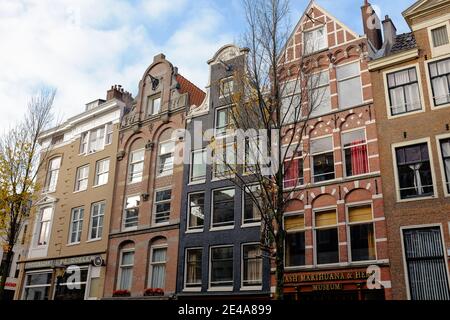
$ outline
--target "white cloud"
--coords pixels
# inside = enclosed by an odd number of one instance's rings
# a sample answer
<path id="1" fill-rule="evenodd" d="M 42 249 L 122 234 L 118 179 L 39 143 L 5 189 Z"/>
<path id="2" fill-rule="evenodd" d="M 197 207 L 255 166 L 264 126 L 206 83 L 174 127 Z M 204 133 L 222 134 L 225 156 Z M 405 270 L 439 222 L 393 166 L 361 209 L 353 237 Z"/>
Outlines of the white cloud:
<path id="1" fill-rule="evenodd" d="M 124 88 L 136 94 L 138 83 L 148 65 L 152 62 L 153 56 L 162 52 L 177 66 L 183 74 L 201 87 L 207 84 L 208 68 L 206 62 L 221 45 L 232 40 L 232 36 L 223 31 L 224 18 L 215 10 L 206 8 L 199 10 L 189 8 L 196 11 L 179 22 L 180 27 L 172 31 L 166 39 L 155 39 L 152 29 L 148 25 L 148 15 L 161 16 L 168 16 L 170 8 L 168 4 L 183 9 L 187 0 L 163 1 L 147 1 L 133 5 L 124 1 L 106 0 L 66 0 L 57 2 L 49 0 L 1 0 L 0 5 L 0 29 L 2 48 L 0 52 L 0 96 L 2 117 L 0 117 L 0 128 L 6 128 L 20 119 L 26 110 L 26 102 L 34 91 L 43 85 L 56 87 L 58 91 L 55 104 L 57 114 L 66 118 L 82 111 L 84 104 L 97 98 L 105 98 L 106 90 L 113 84 L 122 84 Z M 141 11 L 143 4 L 152 9 L 150 13 Z"/>
<path id="2" fill-rule="evenodd" d="M 180 12 L 184 10 L 188 3 L 188 0 L 170 0 L 172 1 L 164 0 L 148 0 L 143 3 L 143 6 L 146 12 L 152 19 L 159 20 L 164 19 L 169 20 L 170 16 Z"/>

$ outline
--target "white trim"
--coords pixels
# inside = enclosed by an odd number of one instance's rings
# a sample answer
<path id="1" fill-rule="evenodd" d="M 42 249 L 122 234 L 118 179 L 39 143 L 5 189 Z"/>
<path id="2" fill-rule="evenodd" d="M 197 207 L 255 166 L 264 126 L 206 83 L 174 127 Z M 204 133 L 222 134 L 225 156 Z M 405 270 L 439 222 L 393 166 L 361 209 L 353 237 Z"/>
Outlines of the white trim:
<path id="1" fill-rule="evenodd" d="M 259 285 L 244 285 L 243 281 L 244 279 L 244 250 L 243 250 L 245 246 L 258 246 L 261 244 L 258 242 L 249 242 L 247 243 L 241 243 L 240 248 L 241 255 L 240 256 L 240 274 L 241 272 L 240 281 L 240 290 L 261 290 L 263 283 L 264 271 L 264 267 L 262 255 L 259 257 L 261 260 L 261 284 Z"/>
<path id="2" fill-rule="evenodd" d="M 429 199 L 433 199 L 437 198 L 437 193 L 436 178 L 434 170 L 434 165 L 433 154 L 431 148 L 431 141 L 429 137 L 424 138 L 412 140 L 396 143 L 391 145 L 393 164 L 395 182 L 396 194 L 396 198 L 397 202 L 407 202 L 424 200 Z M 421 144 L 422 143 L 426 143 L 428 148 L 430 167 L 433 183 L 433 195 L 429 196 L 418 197 L 406 199 L 401 199 L 400 192 L 400 186 L 399 182 L 397 165 L 396 150 L 397 148 L 404 147 L 417 144 Z"/>
<path id="3" fill-rule="evenodd" d="M 90 215 L 88 233 L 88 237 L 87 237 L 89 241 L 101 240 L 103 237 L 104 230 L 105 228 L 104 223 L 105 225 L 106 207 L 107 203 L 105 199 L 101 201 L 91 203 L 90 210 Z M 103 216 L 102 226 L 101 227 L 102 231 L 99 237 L 93 238 L 91 238 L 91 233 L 93 225 L 92 226 L 93 220 L 93 210 L 95 205 L 100 205 L 100 209 L 101 208 L 101 204 L 104 204 L 104 209 L 103 214 L 102 214 L 97 215 L 97 218 Z M 97 226 L 97 233 L 100 226 L 98 224 Z"/>
<path id="4" fill-rule="evenodd" d="M 450 193 L 448 191 L 446 177 L 446 172 L 444 164 L 442 150 L 440 142 L 442 140 L 450 138 L 450 133 L 446 133 L 446 134 L 437 135 L 435 136 L 437 152 L 438 153 L 439 167 L 441 172 L 441 176 L 444 195 L 444 197 L 450 197 Z M 449 187 L 450 185 L 450 176 L 449 178 Z"/>
<path id="5" fill-rule="evenodd" d="M 203 191 L 193 192 L 188 193 L 187 196 L 187 210 L 186 224 L 186 228 L 185 233 L 200 233 L 204 231 L 205 225 L 205 207 L 206 193 L 203 189 Z M 204 200 L 203 206 L 204 210 L 203 224 L 202 228 L 196 228 L 190 229 L 189 225 L 190 219 L 190 213 L 191 207 L 190 203 L 191 203 L 190 199 L 192 195 L 196 195 L 197 194 L 203 194 Z"/>
<path id="6" fill-rule="evenodd" d="M 447 37 L 450 35 L 450 22 L 449 24 L 450 15 L 447 14 L 447 18 L 445 21 L 431 25 L 427 28 L 427 32 L 429 43 L 430 48 L 432 55 L 433 59 L 434 58 L 447 54 L 450 50 L 450 38 L 449 41 L 447 44 L 438 47 L 434 47 L 432 32 L 438 28 L 445 26 L 446 27 Z"/>
<path id="7" fill-rule="evenodd" d="M 211 219 L 210 224 L 210 231 L 214 231 L 225 230 L 234 229 L 236 223 L 235 222 L 235 217 L 233 217 L 233 224 L 231 225 L 224 226 L 214 227 L 214 192 L 218 191 L 229 190 L 233 190 L 234 194 L 233 199 L 233 213 L 234 211 L 235 203 L 234 199 L 236 195 L 236 191 L 235 186 L 227 186 L 229 187 L 224 187 L 211 190 L 210 214 Z"/>
<path id="8" fill-rule="evenodd" d="M 411 26 L 411 30 L 414 31 L 429 27 L 430 25 L 442 23 L 442 22 L 450 20 L 450 14 L 446 14 L 431 19 L 427 19 L 422 22 L 420 22 Z"/>
<path id="9" fill-rule="evenodd" d="M 412 49 L 407 51 L 403 51 L 399 53 L 391 55 L 371 61 L 368 64 L 368 70 L 371 71 L 376 71 L 381 69 L 386 68 L 400 64 L 400 63 L 415 59 L 419 57 L 419 50 L 417 49 Z"/>

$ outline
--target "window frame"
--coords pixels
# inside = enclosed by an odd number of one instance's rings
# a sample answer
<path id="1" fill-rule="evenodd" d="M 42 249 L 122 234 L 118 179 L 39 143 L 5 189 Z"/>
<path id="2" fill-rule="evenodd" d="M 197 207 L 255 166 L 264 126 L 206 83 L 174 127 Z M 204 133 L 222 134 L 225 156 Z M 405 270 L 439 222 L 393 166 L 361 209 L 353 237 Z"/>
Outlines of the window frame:
<path id="1" fill-rule="evenodd" d="M 58 185 L 59 173 L 61 168 L 62 160 L 62 156 L 55 156 L 48 160 L 46 178 L 44 193 L 52 193 L 56 192 L 57 186 Z M 59 164 L 57 169 L 50 169 L 53 162 L 53 161 L 57 161 L 55 160 L 59 160 Z M 52 180 L 54 176 L 55 178 L 54 184 L 53 182 L 52 184 Z M 53 172 L 57 173 L 53 176 Z"/>
<path id="2" fill-rule="evenodd" d="M 204 252 L 203 247 L 188 247 L 190 248 L 185 248 L 184 263 L 184 276 L 183 287 L 183 291 L 196 291 L 200 292 L 202 290 L 203 282 L 203 278 L 201 275 L 200 280 L 200 284 L 196 284 L 196 285 L 192 284 L 192 286 L 188 286 L 187 280 L 188 268 L 188 252 L 191 251 L 196 250 L 200 250 L 201 252 L 200 267 L 202 272 L 203 266 L 203 262 Z"/>
<path id="3" fill-rule="evenodd" d="M 339 110 L 344 110 L 354 108 L 364 104 L 364 96 L 362 78 L 361 76 L 362 72 L 360 60 L 358 59 L 359 60 L 354 60 L 347 63 L 339 64 L 336 67 L 336 80 L 338 99 Z M 361 99 L 360 103 L 353 105 L 349 105 L 345 106 L 341 105 L 341 98 L 339 87 L 339 83 L 345 82 L 357 78 L 359 79 L 359 87 L 361 95 Z M 358 74 L 356 75 L 350 76 L 340 79 L 339 79 L 337 75 L 338 71 L 339 68 L 348 66 L 353 64 L 357 64 L 358 66 Z"/>
<path id="4" fill-rule="evenodd" d="M 262 222 L 262 217 L 261 215 L 259 219 L 254 219 L 250 222 L 246 222 L 245 217 L 245 201 L 246 193 L 244 189 L 247 188 L 257 187 L 261 187 L 260 184 L 255 183 L 257 184 L 247 184 L 241 191 L 242 196 L 241 205 L 242 208 L 241 227 L 249 227 L 260 226 Z M 252 205 L 254 205 L 253 199 L 252 201 Z"/>
<path id="5" fill-rule="evenodd" d="M 435 105 L 434 92 L 432 81 L 432 79 L 430 69 L 430 65 L 434 63 L 437 63 L 444 60 L 449 60 L 450 58 L 450 54 L 446 54 L 448 55 L 443 55 L 436 58 L 430 59 L 424 62 L 425 66 L 427 82 L 427 86 L 429 91 L 429 97 L 430 105 L 432 110 L 436 110 L 448 107 L 450 107 L 450 102 L 438 105 Z"/>
<path id="6" fill-rule="evenodd" d="M 152 245 L 150 248 L 149 265 L 148 276 L 147 287 L 150 288 L 160 288 L 164 290 L 166 285 L 167 270 L 168 254 L 168 245 L 166 244 L 162 244 L 158 245 Z M 164 286 L 162 287 L 153 287 L 153 270 L 155 266 L 156 265 L 164 265 Z M 165 260 L 161 262 L 154 262 L 153 259 L 153 254 L 155 250 L 165 250 Z"/>
<path id="7" fill-rule="evenodd" d="M 441 27 L 446 26 L 447 30 L 447 36 L 449 36 L 450 38 L 450 23 L 447 18 L 446 20 L 439 23 L 433 25 L 427 28 L 427 33 L 429 41 L 430 49 L 432 54 L 432 58 L 434 58 L 438 56 L 444 55 L 448 53 L 450 49 L 450 40 L 448 43 L 438 47 L 434 47 L 433 36 L 433 31 Z"/>
<path id="8" fill-rule="evenodd" d="M 114 131 L 113 122 L 111 121 L 104 124 L 85 131 L 81 133 L 80 138 L 79 155 L 87 156 L 101 151 L 105 149 L 105 147 L 112 144 L 112 136 Z M 102 147 L 93 151 L 89 149 L 91 149 L 91 133 L 98 130 L 103 127 L 103 136 Z"/>
<path id="9" fill-rule="evenodd" d="M 412 63 L 401 67 L 387 69 L 387 70 L 383 71 L 383 79 L 385 95 L 386 114 L 388 119 L 393 119 L 403 117 L 420 113 L 425 112 L 425 107 L 424 92 L 422 84 L 422 76 L 419 63 Z M 401 113 L 400 114 L 392 115 L 391 110 L 391 104 L 390 89 L 388 83 L 388 74 L 404 71 L 412 68 L 416 68 L 416 73 L 419 92 L 420 98 L 421 108 L 413 111 Z"/>
<path id="10" fill-rule="evenodd" d="M 219 91 L 219 98 L 221 99 L 226 98 L 232 95 L 233 95 L 235 88 L 235 80 L 233 76 L 229 76 L 221 79 L 220 78 Z M 231 92 L 225 92 L 224 89 L 226 83 L 232 83 L 231 88 Z"/>
<path id="11" fill-rule="evenodd" d="M 108 184 L 109 180 L 109 175 L 111 163 L 110 158 L 106 158 L 96 161 L 95 168 L 95 172 L 94 183 L 93 187 L 97 187 L 102 186 Z M 99 164 L 104 162 L 108 162 L 108 170 L 106 171 L 99 172 Z M 99 177 L 103 175 L 106 175 L 106 181 L 105 183 L 99 184 Z"/>
<path id="12" fill-rule="evenodd" d="M 313 210 L 313 246 L 314 250 L 313 255 L 314 266 L 321 266 L 319 267 L 328 266 L 332 266 L 340 264 L 340 260 L 341 256 L 340 251 L 339 223 L 338 210 L 337 206 L 330 206 L 328 207 L 324 207 L 318 208 Z M 318 263 L 318 251 L 317 230 L 330 230 L 332 229 L 336 229 L 337 233 L 338 257 L 338 261 L 331 263 Z M 322 227 L 316 227 L 316 214 L 324 212 L 330 211 L 335 209 L 336 215 L 336 224 Z"/>
<path id="13" fill-rule="evenodd" d="M 229 104 L 219 107 L 215 108 L 214 113 L 214 136 L 216 140 L 225 138 L 231 135 L 226 131 L 232 130 L 235 126 L 233 122 L 232 118 L 230 115 L 232 111 L 234 104 Z M 217 125 L 218 117 L 218 113 L 224 109 L 231 110 L 227 112 L 227 122 L 226 126 L 222 127 L 218 127 Z M 218 130 L 222 130 L 225 132 L 222 134 L 218 135 Z"/>
<path id="14" fill-rule="evenodd" d="M 127 180 L 127 184 L 129 185 L 133 184 L 140 183 L 143 181 L 145 165 L 145 148 L 140 148 L 130 152 L 129 157 Z M 133 177 L 137 174 L 133 172 L 133 166 L 135 166 L 141 163 L 142 163 L 142 170 L 139 175 L 138 178 L 134 178 L 137 180 L 133 182 Z M 143 154 L 143 159 L 138 161 L 133 161 L 133 155 L 140 152 L 144 153 Z"/>
<path id="15" fill-rule="evenodd" d="M 367 131 L 366 127 L 357 127 L 359 128 L 355 128 L 343 131 L 340 132 L 342 156 L 343 168 L 343 176 L 347 178 L 352 178 L 366 175 L 371 173 L 372 171 L 371 170 L 369 154 L 369 144 L 367 136 Z M 366 173 L 359 174 L 355 175 L 348 175 L 346 166 L 347 166 L 345 154 L 345 150 L 350 148 L 355 147 L 363 146 L 364 144 L 366 147 L 366 153 L 367 167 L 368 169 Z M 364 131 L 364 134 L 365 142 L 361 144 L 355 145 L 351 147 L 344 147 L 343 139 L 343 135 L 349 133 L 353 132 L 355 131 Z"/>
<path id="16" fill-rule="evenodd" d="M 172 204 L 171 204 L 173 197 L 173 192 L 172 194 L 173 188 L 171 187 L 166 187 L 164 188 L 156 189 L 154 192 L 152 218 L 152 225 L 162 225 L 169 224 L 170 222 L 170 218 L 172 210 Z M 170 207 L 169 212 L 167 216 L 168 217 L 167 221 L 160 222 L 156 222 L 156 213 L 157 215 L 156 209 L 158 204 L 166 204 L 164 203 L 169 203 Z M 159 192 L 163 192 L 166 191 L 170 191 L 171 193 L 171 198 L 169 199 L 159 201 L 155 200 L 157 199 L 157 195 Z M 164 214 L 168 211 L 163 211 Z"/>
<path id="17" fill-rule="evenodd" d="M 234 169 L 236 172 L 237 166 L 237 154 L 235 150 L 237 147 L 236 141 L 228 142 L 227 139 L 220 139 L 216 141 L 214 150 L 212 175 L 214 180 L 219 180 L 226 179 L 235 175 Z M 225 161 L 222 163 L 218 163 L 217 154 L 218 151 L 222 151 L 222 159 Z M 228 156 L 230 153 L 233 157 L 234 164 L 228 163 Z M 218 172 L 218 166 L 225 166 L 225 172 Z M 229 153 L 230 146 L 233 150 Z"/>
<path id="18" fill-rule="evenodd" d="M 208 285 L 208 291 L 232 291 L 234 287 L 234 278 L 235 274 L 234 261 L 235 260 L 234 245 L 215 245 L 209 247 L 209 251 L 208 264 L 209 268 Z M 231 248 L 232 250 L 232 279 L 230 282 L 233 284 L 229 285 L 217 286 L 213 286 L 211 285 L 212 281 L 212 253 L 213 249 L 217 249 L 218 248 Z"/>
<path id="19" fill-rule="evenodd" d="M 106 211 L 106 201 L 104 200 L 102 201 L 95 202 L 91 204 L 89 230 L 88 241 L 97 241 L 102 239 L 103 237 L 104 226 Z M 100 205 L 100 209 L 102 204 L 104 205 L 104 209 L 102 215 L 100 212 L 95 216 L 93 215 L 94 211 L 94 207 L 97 205 Z M 97 237 L 93 238 L 92 239 L 93 224 L 94 218 L 97 218 L 98 220 L 96 229 L 96 233 Z M 100 236 L 99 233 L 99 229 L 101 229 Z M 99 223 L 101 220 L 101 227 Z"/>
<path id="20" fill-rule="evenodd" d="M 136 254 L 135 247 L 131 248 L 129 248 L 121 249 L 120 252 L 118 270 L 118 275 L 117 279 L 116 288 L 118 290 L 127 290 L 131 291 L 133 283 L 133 277 L 135 261 L 135 256 Z M 125 267 L 126 268 L 131 268 L 132 272 L 131 273 L 131 281 L 130 288 L 126 289 L 121 289 L 122 276 L 123 270 L 121 270 Z M 125 265 L 123 265 L 123 257 L 124 253 L 130 253 L 128 252 L 133 252 L 133 264 Z"/>
<path id="21" fill-rule="evenodd" d="M 203 231 L 205 227 L 205 213 L 206 205 L 205 207 L 206 201 L 206 192 L 204 191 L 201 191 L 197 192 L 192 192 L 187 194 L 187 215 L 186 232 L 188 233 L 199 232 L 203 232 Z M 201 227 L 195 228 L 194 228 L 190 226 L 191 208 L 191 200 L 190 200 L 192 195 L 200 195 L 198 194 L 203 194 L 204 201 L 203 206 L 204 216 L 203 220 L 203 224 Z"/>
<path id="22" fill-rule="evenodd" d="M 240 263 L 241 275 L 241 290 L 261 290 L 263 285 L 264 273 L 264 261 L 261 248 L 260 243 L 256 242 L 251 242 L 247 243 L 242 243 L 240 247 L 241 255 Z M 244 265 L 245 267 L 244 248 L 247 246 L 258 246 L 260 252 L 260 256 L 252 259 L 260 259 L 261 263 L 261 276 L 260 283 L 254 284 L 244 284 L 244 278 L 245 274 L 244 269 L 245 271 Z M 247 262 L 249 258 L 247 258 Z"/>
<path id="23" fill-rule="evenodd" d="M 147 97 L 146 116 L 149 117 L 155 116 L 159 114 L 161 112 L 162 104 L 162 97 L 161 93 L 159 93 L 157 94 L 151 95 Z M 159 100 L 159 107 L 157 112 L 155 112 L 155 101 L 158 100 Z"/>
<path id="24" fill-rule="evenodd" d="M 331 92 L 331 88 L 330 84 L 331 82 L 330 69 L 324 69 L 309 74 L 310 78 L 306 81 L 310 81 L 309 79 L 315 80 L 314 77 L 319 76 L 319 81 L 322 76 L 322 74 L 326 74 L 328 81 L 324 81 L 323 85 L 320 80 L 318 85 L 313 87 L 313 83 L 308 83 L 306 84 L 308 91 L 308 99 L 307 103 L 309 112 L 309 118 L 311 119 L 318 118 L 333 112 L 336 109 L 333 109 Z M 328 100 L 329 106 L 328 104 L 329 109 L 325 112 L 318 112 L 317 107 L 323 103 L 323 99 L 319 105 L 317 104 L 313 106 L 310 100 L 313 95 L 315 91 L 321 90 L 328 90 Z"/>
<path id="25" fill-rule="evenodd" d="M 429 137 L 425 138 L 413 140 L 411 140 L 404 142 L 396 143 L 391 145 L 392 159 L 394 174 L 396 193 L 396 203 L 405 202 L 418 201 L 422 200 L 433 199 L 437 198 L 437 194 L 436 177 L 434 167 L 434 163 L 433 154 L 431 148 L 431 141 Z M 433 195 L 426 196 L 422 197 L 416 197 L 412 198 L 402 199 L 400 193 L 400 186 L 398 173 L 396 151 L 397 148 L 405 147 L 419 144 L 423 144 L 421 143 L 426 143 L 428 148 L 429 159 L 430 165 L 430 169 L 433 182 Z"/>
<path id="26" fill-rule="evenodd" d="M 233 199 L 233 210 L 234 212 L 235 203 L 234 199 L 236 198 L 236 190 L 234 186 L 230 187 L 225 187 L 211 190 L 211 211 L 210 217 L 211 215 L 210 227 L 210 231 L 225 230 L 230 229 L 234 229 L 236 223 L 235 221 L 235 217 L 233 218 L 232 225 L 229 221 L 228 223 L 230 223 L 229 225 L 219 226 L 214 226 L 214 194 L 216 191 L 233 190 L 234 194 Z"/>
<path id="27" fill-rule="evenodd" d="M 328 37 L 328 31 L 326 26 L 324 25 L 319 25 L 319 26 L 307 29 L 302 31 L 302 48 L 303 46 L 302 54 L 306 56 L 312 55 L 320 52 L 325 50 L 329 48 Z M 324 47 L 322 48 L 312 49 L 312 50 L 308 52 L 306 48 L 307 48 L 306 43 L 306 34 L 313 32 L 318 32 L 316 31 L 320 29 L 323 29 L 324 33 Z"/>
<path id="28" fill-rule="evenodd" d="M 139 225 L 139 219 L 141 200 L 141 195 L 139 194 L 131 194 L 125 196 L 123 207 L 122 214 L 121 231 L 130 231 L 137 230 Z M 137 217 L 138 221 L 136 226 L 127 227 L 125 226 L 126 220 L 127 209 L 136 209 L 137 207 Z M 137 197 L 139 198 L 139 202 L 138 206 L 130 207 L 132 208 L 127 208 L 127 203 L 129 198 L 134 198 L 132 197 Z"/>
<path id="29" fill-rule="evenodd" d="M 334 144 L 334 138 L 333 134 L 328 134 L 330 135 L 326 135 L 315 138 L 310 139 L 309 142 L 309 147 L 310 165 L 311 181 L 313 184 L 317 184 L 326 183 L 330 181 L 333 181 L 337 179 L 336 174 L 336 158 L 334 153 L 335 149 Z M 315 181 L 314 164 L 314 157 L 317 156 L 330 153 L 330 151 L 333 155 L 333 175 L 334 175 L 333 179 L 329 179 L 321 181 Z M 316 153 L 312 153 L 311 150 L 311 142 L 317 140 L 325 139 L 326 138 L 331 138 L 331 143 L 332 149 L 327 151 Z M 325 174 L 320 174 L 323 175 L 330 174 L 332 173 L 327 173 Z"/>
<path id="30" fill-rule="evenodd" d="M 87 190 L 89 186 L 89 182 L 90 166 L 91 165 L 87 164 L 79 167 L 77 167 L 76 171 L 75 180 L 75 184 L 74 193 L 86 191 Z M 80 177 L 81 170 L 85 170 L 87 167 L 87 172 L 85 177 Z M 86 181 L 86 186 L 85 188 L 81 188 L 81 183 L 83 182 Z"/>
<path id="31" fill-rule="evenodd" d="M 444 159 L 442 151 L 441 142 L 441 141 L 445 140 L 450 139 L 450 133 L 446 134 L 436 135 L 435 137 L 437 149 L 438 159 L 439 157 L 439 166 L 441 174 L 443 189 L 444 197 L 450 197 L 450 193 L 447 187 L 447 183 L 448 185 L 450 190 L 450 176 L 446 178 L 446 173 Z M 448 183 L 447 181 L 448 178 Z"/>
<path id="32" fill-rule="evenodd" d="M 206 180 L 207 166 L 207 148 L 201 148 L 203 149 L 199 149 L 191 151 L 190 171 L 189 172 L 189 182 L 192 183 L 201 183 L 205 181 Z M 204 164 L 205 170 L 205 174 L 199 178 L 194 179 L 193 175 L 194 169 L 194 164 L 195 166 L 194 159 L 195 159 L 194 154 L 198 154 L 196 153 L 204 153 L 205 160 L 206 160 Z"/>
<path id="33" fill-rule="evenodd" d="M 302 140 L 298 142 L 293 142 L 289 145 L 283 145 L 281 146 L 282 150 L 282 155 L 286 155 L 282 158 L 285 158 L 282 165 L 283 167 L 283 185 L 285 190 L 289 190 L 304 186 L 306 184 L 305 181 L 305 162 L 304 145 Z M 287 180 L 284 179 L 285 175 L 286 177 L 285 170 L 285 163 L 288 162 L 298 160 L 301 159 L 302 167 L 302 176 L 298 178 L 297 177 L 297 182 L 295 186 L 289 187 L 288 188 L 285 184 Z M 288 154 L 289 148 L 294 148 L 295 151 L 296 147 L 298 152 L 302 153 L 301 154 L 301 156 L 299 156 L 291 157 L 290 155 L 288 159 Z M 302 183 L 299 184 L 298 181 L 301 179 Z M 301 144 L 298 148 L 297 147 L 298 144 Z"/>
<path id="34" fill-rule="evenodd" d="M 53 274 L 53 270 L 51 269 L 46 269 L 42 270 L 30 271 L 24 273 L 24 282 L 21 297 L 22 300 L 25 300 L 26 294 L 26 289 L 31 288 L 43 288 L 41 287 L 49 288 L 48 291 L 49 289 L 47 300 L 50 300 L 52 297 L 51 288 L 53 285 L 52 281 Z M 31 285 L 27 284 L 28 280 L 28 275 L 32 275 L 35 274 L 50 274 L 52 275 L 50 278 L 50 283 L 48 284 Z"/>
<path id="35" fill-rule="evenodd" d="M 51 231 L 54 212 L 54 206 L 52 205 L 47 205 L 39 208 L 39 214 L 37 215 L 36 234 L 36 239 L 33 241 L 34 247 L 39 248 L 43 248 L 48 247 L 50 241 L 51 235 Z M 45 238 L 46 242 L 47 243 L 43 244 L 40 243 L 42 231 L 42 224 L 43 222 L 47 223 L 46 234 L 47 232 L 46 239 Z M 49 219 L 44 221 L 42 220 L 43 218 L 43 214 L 46 209 L 52 210 L 51 211 L 51 215 Z"/>
<path id="36" fill-rule="evenodd" d="M 76 207 L 71 209 L 71 217 L 70 221 L 69 234 L 68 245 L 73 245 L 78 244 L 81 242 L 81 238 L 83 229 L 84 217 L 84 206 L 79 206 L 81 207 Z M 72 241 L 72 235 L 74 232 L 74 222 L 77 222 L 77 228 L 76 232 L 78 240 L 79 241 Z M 74 221 L 74 215 L 75 211 L 78 211 L 78 219 Z M 80 219 L 80 212 L 82 212 L 82 216 Z"/>
<path id="37" fill-rule="evenodd" d="M 158 144 L 157 166 L 157 175 L 155 175 L 159 178 L 160 177 L 169 176 L 173 175 L 173 172 L 175 164 L 175 157 L 176 141 L 173 139 L 167 139 L 169 140 L 160 141 Z M 161 160 L 163 156 L 168 156 L 166 155 L 171 155 L 172 160 L 172 164 L 170 169 L 161 172 L 161 167 L 162 163 Z M 168 143 L 173 143 L 173 148 L 172 152 L 168 153 L 161 154 L 162 145 L 166 144 L 170 144 Z"/>
<path id="38" fill-rule="evenodd" d="M 305 225 L 303 229 L 296 228 L 298 229 L 288 231 L 285 227 L 285 219 L 286 217 L 297 216 L 303 216 L 303 219 L 305 219 L 305 214 L 304 210 L 298 210 L 300 211 L 295 211 L 285 212 L 283 215 L 283 229 L 286 233 L 284 247 L 285 247 L 283 260 L 284 258 L 284 263 L 286 270 L 293 270 L 306 267 L 307 266 L 306 261 L 306 241 L 305 242 L 305 263 L 304 265 L 292 266 L 288 266 L 286 261 L 287 257 L 287 249 L 286 242 L 287 234 L 303 233 L 306 240 L 306 230 L 307 230 L 306 225 Z"/>

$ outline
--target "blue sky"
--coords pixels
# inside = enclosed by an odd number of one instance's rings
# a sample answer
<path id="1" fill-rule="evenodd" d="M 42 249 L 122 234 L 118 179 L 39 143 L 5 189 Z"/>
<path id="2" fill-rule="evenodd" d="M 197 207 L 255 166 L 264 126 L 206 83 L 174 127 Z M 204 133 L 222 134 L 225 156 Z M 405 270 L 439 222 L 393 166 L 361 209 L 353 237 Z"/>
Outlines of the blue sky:
<path id="1" fill-rule="evenodd" d="M 154 55 L 163 52 L 174 65 L 178 66 L 181 73 L 202 88 L 207 84 L 208 74 L 207 61 L 221 45 L 231 42 L 238 42 L 245 27 L 245 23 L 240 0 L 41 0 L 0 0 L 0 96 L 2 116 L 0 120 L 0 126 L 3 130 L 13 125 L 23 114 L 29 96 L 43 85 L 57 88 L 56 111 L 58 118 L 64 119 L 82 111 L 85 103 L 98 98 L 104 98 L 109 87 L 114 84 L 121 84 L 127 90 L 136 95 L 138 83 L 147 66 L 151 63 Z M 363 0 L 317 0 L 318 3 L 356 32 L 362 35 L 362 26 L 360 10 Z M 372 4 L 378 7 L 380 16 L 390 15 L 397 27 L 399 33 L 410 31 L 400 13 L 412 4 L 415 0 L 372 0 Z M 291 0 L 291 22 L 295 25 L 309 1 L 305 0 Z"/>

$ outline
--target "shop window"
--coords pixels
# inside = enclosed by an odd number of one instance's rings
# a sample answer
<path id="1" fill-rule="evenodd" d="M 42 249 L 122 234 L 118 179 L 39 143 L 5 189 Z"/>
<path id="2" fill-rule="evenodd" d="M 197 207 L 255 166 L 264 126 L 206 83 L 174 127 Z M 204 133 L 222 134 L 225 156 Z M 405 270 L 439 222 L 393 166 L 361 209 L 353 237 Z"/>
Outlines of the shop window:
<path id="1" fill-rule="evenodd" d="M 52 277 L 52 272 L 40 272 L 38 273 L 27 273 L 25 276 L 24 292 L 23 296 L 23 300 L 49 300 L 49 296 L 50 292 Z"/>

